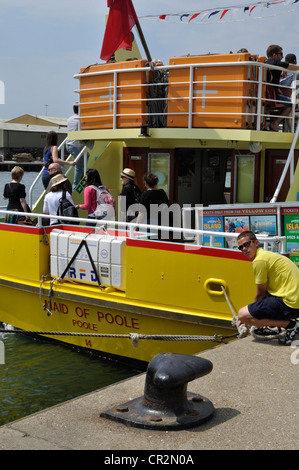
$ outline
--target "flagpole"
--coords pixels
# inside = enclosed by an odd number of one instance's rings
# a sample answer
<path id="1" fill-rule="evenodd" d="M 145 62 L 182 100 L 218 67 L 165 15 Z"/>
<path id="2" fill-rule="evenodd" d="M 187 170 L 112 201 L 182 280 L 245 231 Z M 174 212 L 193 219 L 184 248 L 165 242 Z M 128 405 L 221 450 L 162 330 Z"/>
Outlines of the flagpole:
<path id="1" fill-rule="evenodd" d="M 147 60 L 150 62 L 152 62 L 151 54 L 150 53 L 147 44 L 145 40 L 145 38 L 138 19 L 137 18 L 137 22 L 135 24 L 137 28 L 141 42 L 147 57 Z"/>

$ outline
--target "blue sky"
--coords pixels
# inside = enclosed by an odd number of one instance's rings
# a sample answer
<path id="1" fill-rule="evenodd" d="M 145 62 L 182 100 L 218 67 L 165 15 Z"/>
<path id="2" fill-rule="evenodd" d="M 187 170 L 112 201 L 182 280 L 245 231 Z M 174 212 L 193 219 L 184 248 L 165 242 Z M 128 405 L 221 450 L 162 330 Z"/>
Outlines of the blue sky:
<path id="1" fill-rule="evenodd" d="M 26 113 L 40 115 L 67 117 L 72 113 L 72 104 L 78 99 L 74 92 L 79 82 L 72 77 L 83 67 L 96 63 L 101 63 L 100 53 L 105 27 L 105 16 L 108 12 L 107 0 L 8 0 L 0 0 L 0 32 L 1 56 L 0 79 L 5 85 L 5 103 L 0 105 L 0 118 L 12 118 Z M 160 58 L 166 65 L 170 57 L 188 54 L 221 53 L 235 52 L 243 46 L 253 54 L 264 55 L 268 44 L 281 44 L 285 54 L 293 51 L 299 58 L 297 25 L 299 17 L 299 1 L 297 5 L 273 6 L 267 9 L 258 7 L 254 16 L 262 16 L 262 19 L 246 19 L 242 12 L 234 14 L 236 21 L 213 22 L 198 24 L 169 23 L 140 19 L 140 23 L 153 58 Z M 174 0 L 133 0 L 138 17 L 156 14 L 195 12 L 210 8 L 221 8 L 239 5 L 253 4 L 252 0 L 247 1 L 213 0 L 189 0 L 185 2 Z"/>

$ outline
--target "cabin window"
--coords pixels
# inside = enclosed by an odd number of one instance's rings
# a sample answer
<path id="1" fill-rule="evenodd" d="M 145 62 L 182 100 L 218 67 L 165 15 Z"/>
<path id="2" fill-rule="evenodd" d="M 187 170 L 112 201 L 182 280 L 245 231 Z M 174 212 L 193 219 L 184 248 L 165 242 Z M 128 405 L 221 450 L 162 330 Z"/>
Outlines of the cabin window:
<path id="1" fill-rule="evenodd" d="M 169 198 L 169 186 L 170 180 L 169 182 L 170 166 L 170 153 L 148 153 L 148 170 L 158 176 L 159 180 L 157 188 L 164 190 Z"/>

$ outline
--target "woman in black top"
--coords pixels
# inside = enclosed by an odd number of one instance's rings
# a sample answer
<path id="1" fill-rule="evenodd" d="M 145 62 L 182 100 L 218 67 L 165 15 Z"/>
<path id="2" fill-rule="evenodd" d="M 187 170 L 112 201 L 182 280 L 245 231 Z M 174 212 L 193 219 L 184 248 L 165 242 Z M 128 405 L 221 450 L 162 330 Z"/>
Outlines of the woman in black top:
<path id="1" fill-rule="evenodd" d="M 21 212 L 28 212 L 30 211 L 27 205 L 26 200 L 26 195 L 25 188 L 24 184 L 19 183 L 22 179 L 24 174 L 24 170 L 19 166 L 15 166 L 11 171 L 12 182 L 5 184 L 4 191 L 3 195 L 4 199 L 8 199 L 8 203 L 7 210 L 15 210 Z M 18 217 L 14 215 L 14 219 L 18 219 Z M 16 222 L 16 220 L 12 220 L 12 224 Z"/>
<path id="2" fill-rule="evenodd" d="M 163 218 L 163 212 L 167 210 L 169 203 L 168 197 L 163 189 L 159 189 L 156 187 L 159 181 L 157 175 L 150 173 L 146 173 L 144 176 L 144 184 L 145 190 L 142 194 L 140 199 L 140 203 L 143 207 L 143 211 L 138 213 L 137 223 L 145 223 L 153 225 L 168 225 Z M 156 233 L 151 238 L 157 238 Z M 152 229 L 150 232 L 152 233 Z M 146 221 L 145 218 L 146 215 Z"/>

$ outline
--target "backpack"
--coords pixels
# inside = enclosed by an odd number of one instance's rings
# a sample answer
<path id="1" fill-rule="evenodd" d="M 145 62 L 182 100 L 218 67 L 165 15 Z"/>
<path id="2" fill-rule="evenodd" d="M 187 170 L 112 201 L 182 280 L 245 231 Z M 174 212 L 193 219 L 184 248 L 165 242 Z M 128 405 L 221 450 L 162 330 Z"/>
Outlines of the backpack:
<path id="1" fill-rule="evenodd" d="M 97 206 L 94 213 L 96 219 L 103 219 L 110 220 L 115 218 L 115 200 L 107 188 L 103 185 L 98 187 L 91 185 L 92 188 L 96 190 L 97 194 Z"/>
<path id="2" fill-rule="evenodd" d="M 59 205 L 57 211 L 57 216 L 62 215 L 62 216 L 73 217 L 78 217 L 78 212 L 76 208 L 66 197 L 66 191 L 64 190 L 62 194 L 62 196 L 59 201 Z M 63 224 L 79 225 L 79 222 L 71 221 L 62 221 Z"/>

